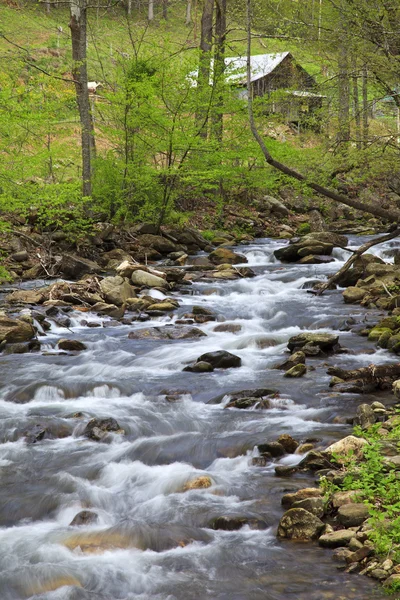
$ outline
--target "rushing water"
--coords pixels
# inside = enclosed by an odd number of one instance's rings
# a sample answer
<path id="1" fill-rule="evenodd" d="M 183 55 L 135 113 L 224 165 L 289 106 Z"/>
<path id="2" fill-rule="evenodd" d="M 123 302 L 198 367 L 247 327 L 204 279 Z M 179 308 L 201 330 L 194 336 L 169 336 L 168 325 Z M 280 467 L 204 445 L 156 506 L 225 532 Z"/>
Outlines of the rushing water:
<path id="1" fill-rule="evenodd" d="M 318 298 L 306 292 L 312 283 L 337 270 L 347 254 L 336 250 L 336 262 L 326 265 L 281 265 L 271 254 L 282 242 L 261 240 L 241 249 L 258 276 L 231 282 L 202 281 L 187 287 L 187 294 L 178 295 L 181 306 L 174 316 L 155 319 L 150 324 L 172 323 L 196 304 L 212 309 L 218 320 L 241 325 L 238 333 L 216 333 L 214 321 L 199 326 L 208 336 L 195 340 L 161 342 L 128 340 L 128 332 L 135 327 L 149 327 L 149 323 L 88 329 L 80 324 L 82 318 L 101 321 L 96 315 L 74 313 L 70 330 L 54 325 L 41 344 L 49 353 L 0 357 L 0 599 L 73 600 L 324 600 L 361 600 L 385 598 L 383 593 L 369 578 L 341 573 L 328 552 L 312 544 L 300 545 L 276 540 L 275 531 L 282 512 L 280 501 L 282 494 L 314 483 L 309 474 L 286 479 L 274 476 L 275 463 L 262 468 L 251 465 L 257 443 L 273 440 L 286 431 L 299 440 L 318 438 L 324 446 L 347 433 L 349 427 L 334 424 L 334 417 L 354 414 L 360 396 L 335 394 L 328 388 L 327 363 L 353 367 L 391 360 L 384 350 L 375 351 L 373 344 L 347 330 L 350 315 L 360 324 L 377 319 L 379 313 L 344 305 L 339 291 Z M 284 359 L 287 339 L 301 330 L 340 332 L 340 342 L 350 352 L 330 358 L 307 360 L 316 368 L 300 380 L 290 380 L 272 366 Z M 220 404 L 208 403 L 221 394 L 264 386 L 279 390 L 280 397 L 269 411 L 224 409 L 227 399 Z M 225 349 L 242 357 L 242 368 L 203 374 L 182 372 L 183 367 L 204 352 Z M 115 417 L 126 435 L 110 434 L 105 444 L 89 441 L 81 435 L 86 423 L 92 417 Z M 213 518 L 223 515 L 251 516 L 265 521 L 264 530 L 214 531 L 208 527 Z M 40 422 L 64 437 L 26 445 L 22 433 Z M 60 337 L 77 337 L 89 348 L 76 357 L 58 354 L 53 348 Z M 76 514 L 87 507 L 99 514 L 99 522 L 77 528 L 68 525 Z M 199 475 L 211 476 L 213 487 L 181 492 L 186 482 Z M 389 256 L 391 247 L 389 243 L 374 252 Z M 280 460 L 288 465 L 302 457 L 293 455 Z"/>

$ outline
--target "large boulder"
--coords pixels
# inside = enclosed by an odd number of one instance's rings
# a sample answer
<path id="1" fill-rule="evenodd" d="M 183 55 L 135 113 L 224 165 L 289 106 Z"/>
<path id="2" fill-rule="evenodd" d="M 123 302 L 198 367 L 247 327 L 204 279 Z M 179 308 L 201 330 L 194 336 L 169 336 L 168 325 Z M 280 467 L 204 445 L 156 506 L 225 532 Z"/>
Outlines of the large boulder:
<path id="1" fill-rule="evenodd" d="M 325 453 L 331 456 L 334 456 L 336 460 L 338 459 L 344 461 L 350 460 L 350 457 L 354 457 L 358 459 L 363 457 L 364 447 L 369 443 L 363 438 L 358 438 L 354 436 L 350 435 L 332 444 L 326 448 Z"/>
<path id="2" fill-rule="evenodd" d="M 279 523 L 277 534 L 279 538 L 284 538 L 299 541 L 310 541 L 318 538 L 324 528 L 324 523 L 319 518 L 302 508 L 291 508 L 283 515 Z"/>
<path id="3" fill-rule="evenodd" d="M 0 343 L 4 341 L 7 343 L 16 343 L 30 341 L 36 334 L 34 327 L 30 323 L 20 320 L 12 319 L 4 315 L 0 315 Z"/>
<path id="4" fill-rule="evenodd" d="M 219 368 L 223 369 L 230 368 L 236 368 L 241 366 L 241 359 L 237 356 L 226 351 L 219 351 L 206 353 L 200 356 L 197 360 L 197 362 L 203 361 L 209 363 L 215 368 Z"/>
<path id="5" fill-rule="evenodd" d="M 82 342 L 78 340 L 70 339 L 60 339 L 58 342 L 58 346 L 60 350 L 78 352 L 87 349 L 87 346 Z"/>
<path id="6" fill-rule="evenodd" d="M 45 298 L 45 294 L 38 290 L 17 290 L 5 296 L 8 303 L 23 304 L 33 304 L 31 305 L 41 304 Z"/>
<path id="7" fill-rule="evenodd" d="M 319 255 L 330 256 L 334 247 L 342 247 L 347 245 L 348 239 L 344 236 L 335 233 L 327 232 L 314 232 L 295 240 L 286 246 L 280 248 L 274 252 L 276 258 L 284 262 L 293 262 L 297 261 L 303 257 Z"/>
<path id="8" fill-rule="evenodd" d="M 231 265 L 243 263 L 248 263 L 247 259 L 244 255 L 236 254 L 231 249 L 225 248 L 220 247 L 210 253 L 209 259 L 213 264 L 218 265 L 227 264 Z"/>
<path id="9" fill-rule="evenodd" d="M 333 334 L 325 333 L 303 333 L 292 337 L 289 339 L 288 346 L 289 350 L 298 350 L 302 348 L 307 345 L 317 346 L 323 350 L 331 350 L 337 345 L 339 340 L 339 336 Z"/>
<path id="10" fill-rule="evenodd" d="M 318 541 L 319 545 L 325 548 L 330 548 L 332 549 L 347 546 L 349 543 L 356 535 L 355 531 L 343 529 L 331 533 L 327 533 L 321 536 Z"/>
<path id="11" fill-rule="evenodd" d="M 101 267 L 95 262 L 85 258 L 70 254 L 63 254 L 60 266 L 60 271 L 62 275 L 69 279 L 77 280 L 88 274 L 101 273 Z"/>
<path id="12" fill-rule="evenodd" d="M 151 288 L 153 287 L 158 288 L 166 288 L 170 286 L 167 281 L 161 277 L 152 274 L 142 270 L 138 269 L 133 272 L 131 276 L 131 280 L 134 285 L 142 287 L 147 287 Z"/>
<path id="13" fill-rule="evenodd" d="M 139 329 L 132 331 L 128 334 L 128 339 L 145 340 L 170 340 L 189 339 L 193 339 L 206 336 L 204 332 L 195 327 L 185 326 L 170 326 L 166 325 L 161 327 L 152 327 Z"/>
<path id="14" fill-rule="evenodd" d="M 137 237 L 137 244 L 145 248 L 151 248 L 155 250 L 161 254 L 168 254 L 176 251 L 180 249 L 178 246 L 171 241 L 163 236 L 150 234 L 142 234 Z"/>
<path id="15" fill-rule="evenodd" d="M 107 277 L 100 281 L 100 288 L 104 298 L 107 303 L 117 305 L 115 306 L 120 306 L 126 302 L 128 298 L 135 298 L 136 295 L 134 287 L 130 285 L 129 281 L 119 275 L 112 277 Z"/>

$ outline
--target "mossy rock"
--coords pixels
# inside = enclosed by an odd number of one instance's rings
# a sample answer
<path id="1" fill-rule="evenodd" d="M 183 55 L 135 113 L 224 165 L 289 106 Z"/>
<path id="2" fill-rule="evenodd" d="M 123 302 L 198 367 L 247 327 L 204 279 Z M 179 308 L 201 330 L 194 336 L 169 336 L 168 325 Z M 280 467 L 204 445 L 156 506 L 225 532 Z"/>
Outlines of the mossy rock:
<path id="1" fill-rule="evenodd" d="M 391 334 L 392 336 L 392 332 L 391 328 L 378 326 L 373 328 L 370 332 L 368 336 L 368 340 L 371 341 L 378 341 L 383 334 L 388 333 L 390 337 Z"/>
<path id="2" fill-rule="evenodd" d="M 400 334 L 396 334 L 396 335 L 391 336 L 387 343 L 387 349 L 392 351 L 396 353 L 400 353 Z"/>
<path id="3" fill-rule="evenodd" d="M 390 332 L 388 331 L 384 331 L 386 332 L 382 333 L 378 340 L 377 345 L 377 346 L 381 348 L 386 349 L 388 345 L 389 339 L 392 337 Z"/>

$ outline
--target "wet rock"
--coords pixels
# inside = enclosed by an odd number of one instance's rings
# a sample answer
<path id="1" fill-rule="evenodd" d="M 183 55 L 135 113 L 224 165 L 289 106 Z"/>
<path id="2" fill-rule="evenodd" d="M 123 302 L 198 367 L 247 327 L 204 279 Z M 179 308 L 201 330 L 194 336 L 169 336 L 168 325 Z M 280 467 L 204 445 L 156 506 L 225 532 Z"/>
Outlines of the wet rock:
<path id="1" fill-rule="evenodd" d="M 289 350 L 298 350 L 302 348 L 307 344 L 314 346 L 318 346 L 324 350 L 331 350 L 337 345 L 339 340 L 339 336 L 331 334 L 325 333 L 303 333 L 298 335 L 294 336 L 289 339 L 288 346 Z"/>
<path id="2" fill-rule="evenodd" d="M 159 327 L 145 328 L 132 331 L 128 334 L 128 339 L 133 339 L 142 340 L 146 339 L 153 340 L 165 340 L 194 339 L 206 336 L 204 332 L 195 327 L 185 326 L 178 326 L 180 327 L 166 325 L 166 326 Z"/>
<path id="3" fill-rule="evenodd" d="M 118 275 L 114 277 L 107 277 L 100 281 L 99 286 L 106 302 L 113 305 L 120 306 L 126 302 L 130 298 L 135 298 L 136 295 L 134 287 L 130 285 L 129 281 Z"/>
<path id="4" fill-rule="evenodd" d="M 297 472 L 297 467 L 293 466 L 285 465 L 277 465 L 275 468 L 275 472 L 276 476 L 281 477 L 289 477 L 293 475 L 293 474 Z"/>
<path id="5" fill-rule="evenodd" d="M 64 254 L 60 266 L 60 271 L 66 278 L 76 280 L 82 278 L 85 274 L 100 273 L 102 268 L 95 262 L 90 260 L 70 254 Z"/>
<path id="6" fill-rule="evenodd" d="M 83 510 L 76 515 L 70 523 L 69 525 L 72 526 L 79 526 L 92 524 L 97 523 L 98 519 L 98 515 L 94 512 L 87 510 Z"/>
<path id="7" fill-rule="evenodd" d="M 190 372 L 199 373 L 210 372 L 214 371 L 214 369 L 212 365 L 208 362 L 204 361 L 199 361 L 194 364 L 195 365 L 190 365 L 184 368 L 183 371 Z"/>
<path id="8" fill-rule="evenodd" d="M 298 463 L 298 468 L 307 470 L 318 471 L 324 469 L 329 469 L 333 467 L 330 461 L 323 453 L 312 450 Z"/>
<path id="9" fill-rule="evenodd" d="M 225 369 L 230 368 L 237 368 L 241 366 L 241 361 L 240 357 L 223 350 L 219 351 L 211 352 L 201 355 L 197 360 L 197 362 L 204 361 L 209 363 L 215 368 Z"/>
<path id="10" fill-rule="evenodd" d="M 166 288 L 170 286 L 167 281 L 161 277 L 152 274 L 142 270 L 138 269 L 133 272 L 131 276 L 131 280 L 134 285 L 142 287 L 157 288 Z"/>
<path id="11" fill-rule="evenodd" d="M 174 311 L 179 306 L 177 302 L 171 299 L 165 299 L 165 300 L 152 304 L 148 307 L 147 311 L 150 315 L 154 313 L 154 311 L 161 312 L 161 313 Z"/>
<path id="12" fill-rule="evenodd" d="M 376 421 L 376 416 L 373 410 L 370 405 L 366 404 L 362 404 L 357 407 L 356 415 L 354 418 L 353 424 L 359 426 L 365 430 L 372 426 Z"/>
<path id="13" fill-rule="evenodd" d="M 35 340 L 31 340 L 30 342 L 24 343 L 7 344 L 3 352 L 5 355 L 16 354 L 24 354 L 26 353 L 40 351 L 41 346 L 39 341 Z"/>
<path id="14" fill-rule="evenodd" d="M 216 265 L 220 265 L 224 264 L 233 265 L 243 263 L 248 263 L 247 258 L 243 255 L 237 254 L 226 248 L 222 248 L 220 247 L 210 253 L 209 259 L 212 263 Z"/>
<path id="15" fill-rule="evenodd" d="M 27 444 L 34 444 L 42 440 L 49 435 L 49 430 L 45 425 L 37 424 L 28 429 L 24 434 L 25 440 Z"/>
<path id="16" fill-rule="evenodd" d="M 288 434 L 281 434 L 278 439 L 277 441 L 282 445 L 286 453 L 287 453 L 291 454 L 295 452 L 299 445 L 299 444 L 293 437 Z"/>
<path id="17" fill-rule="evenodd" d="M 246 525 L 255 530 L 261 530 L 266 529 L 267 525 L 265 521 L 255 518 L 239 516 L 221 516 L 214 519 L 210 524 L 210 528 L 215 530 L 234 531 L 241 529 L 242 527 Z"/>
<path id="18" fill-rule="evenodd" d="M 252 466 L 263 467 L 265 467 L 268 463 L 270 459 L 265 455 L 261 456 L 253 457 L 251 461 Z"/>
<path id="19" fill-rule="evenodd" d="M 182 490 L 183 492 L 192 490 L 197 489 L 206 489 L 212 486 L 212 481 L 211 477 L 207 476 L 200 476 L 196 478 L 189 481 L 183 486 Z"/>
<path id="20" fill-rule="evenodd" d="M 340 547 L 335 549 L 332 553 L 332 557 L 335 562 L 342 563 L 347 563 L 347 558 L 352 554 L 351 550 L 345 547 Z"/>
<path id="21" fill-rule="evenodd" d="M 368 508 L 365 504 L 359 503 L 353 503 L 342 505 L 338 510 L 338 519 L 341 524 L 345 527 L 351 527 L 360 526 L 369 516 L 369 512 Z"/>
<path id="22" fill-rule="evenodd" d="M 305 354 L 301 351 L 297 351 L 292 354 L 287 360 L 280 364 L 275 366 L 274 368 L 278 369 L 282 369 L 286 371 L 299 364 L 305 364 L 306 358 Z"/>
<path id="23" fill-rule="evenodd" d="M 360 562 L 364 559 L 370 556 L 374 553 L 373 547 L 367 543 L 365 545 L 353 552 L 347 557 L 346 561 L 348 564 Z"/>
<path id="24" fill-rule="evenodd" d="M 345 529 L 336 531 L 332 533 L 328 533 L 321 536 L 318 541 L 319 545 L 325 548 L 336 548 L 348 546 L 350 540 L 355 539 L 356 533 L 353 531 Z"/>
<path id="25" fill-rule="evenodd" d="M 100 441 L 106 436 L 108 432 L 112 432 L 123 433 L 123 431 L 120 427 L 117 421 L 113 418 L 102 418 L 104 419 L 92 418 L 86 426 L 84 432 L 83 430 L 83 435 L 89 439 L 96 441 Z"/>
<path id="26" fill-rule="evenodd" d="M 350 286 L 345 289 L 342 294 L 345 303 L 351 304 L 354 303 L 360 303 L 367 294 L 367 290 L 357 287 Z"/>
<path id="27" fill-rule="evenodd" d="M 231 392 L 228 394 L 222 394 L 214 398 L 207 403 L 212 404 L 219 404 L 226 396 L 230 396 L 230 402 L 234 402 L 238 400 L 251 398 L 260 401 L 269 401 L 270 398 L 274 398 L 279 396 L 279 391 L 266 388 L 257 388 L 250 390 L 243 390 L 236 392 Z"/>
<path id="28" fill-rule="evenodd" d="M 279 523 L 277 534 L 279 538 L 284 538 L 299 541 L 307 541 L 317 539 L 324 527 L 323 522 L 317 517 L 302 508 L 291 508 L 283 515 Z"/>
<path id="29" fill-rule="evenodd" d="M 299 378 L 303 376 L 307 373 L 307 368 L 304 364 L 300 363 L 292 367 L 284 373 L 284 377 L 293 378 Z"/>
<path id="30" fill-rule="evenodd" d="M 300 259 L 299 264 L 325 264 L 330 263 L 336 261 L 333 257 L 322 255 L 309 254 L 309 255 L 304 256 Z"/>
<path id="31" fill-rule="evenodd" d="M 290 507 L 296 502 L 309 498 L 319 498 L 323 496 L 321 489 L 317 488 L 304 488 L 295 492 L 286 494 L 282 497 L 281 502 L 282 506 L 286 507 Z"/>
<path id="32" fill-rule="evenodd" d="M 117 306 L 113 304 L 109 304 L 102 302 L 98 302 L 92 306 L 91 310 L 98 313 L 108 316 L 114 319 L 119 319 L 123 317 L 125 313 L 125 305 Z"/>
<path id="33" fill-rule="evenodd" d="M 192 313 L 195 315 L 201 315 L 212 316 L 213 314 L 214 313 L 210 310 L 202 306 L 196 305 L 192 307 Z"/>
<path id="34" fill-rule="evenodd" d="M 271 406 L 270 400 L 268 398 L 248 397 L 242 397 L 240 398 L 232 399 L 226 406 L 225 408 L 229 408 L 246 409 L 253 407 L 259 409 L 269 409 Z"/>
<path id="35" fill-rule="evenodd" d="M 4 341 L 7 343 L 17 343 L 29 341 L 35 336 L 35 330 L 32 325 L 21 320 L 12 319 L 4 315 L 0 315 L 0 343 Z"/>
<path id="36" fill-rule="evenodd" d="M 294 502 L 291 508 L 302 508 L 306 510 L 315 516 L 319 518 L 323 518 L 325 511 L 325 503 L 323 498 L 318 497 L 316 498 L 308 498 Z"/>
<path id="37" fill-rule="evenodd" d="M 59 349 L 67 351 L 75 352 L 79 352 L 87 349 L 87 346 L 82 342 L 78 340 L 70 339 L 61 339 L 58 341 L 58 345 Z"/>
<path id="38" fill-rule="evenodd" d="M 269 442 L 257 445 L 258 450 L 262 454 L 266 453 L 271 455 L 271 456 L 275 458 L 279 458 L 283 456 L 285 454 L 285 450 L 283 446 L 283 445 L 276 441 L 272 441 L 274 442 Z"/>

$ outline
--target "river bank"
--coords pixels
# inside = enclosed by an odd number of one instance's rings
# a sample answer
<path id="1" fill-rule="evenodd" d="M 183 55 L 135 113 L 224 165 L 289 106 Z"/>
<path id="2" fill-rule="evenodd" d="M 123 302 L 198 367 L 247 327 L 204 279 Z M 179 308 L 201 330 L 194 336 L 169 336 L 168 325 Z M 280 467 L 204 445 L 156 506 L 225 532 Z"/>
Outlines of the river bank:
<path id="1" fill-rule="evenodd" d="M 233 249 L 242 262 L 226 266 L 212 264 L 201 272 L 195 265 L 164 267 L 160 264 L 133 269 L 127 284 L 134 287 L 132 276 L 138 270 L 169 283 L 135 292 L 137 302 L 127 305 L 123 317 L 94 311 L 93 296 L 77 305 L 75 288 L 52 287 L 65 297 L 44 299 L 41 305 L 20 304 L 21 295 L 11 307 L 11 317 L 23 316 L 22 322 L 38 327 L 40 351 L 2 355 L 1 448 L 3 487 L 0 493 L 3 579 L 1 585 L 4 598 L 89 598 L 94 592 L 98 598 L 225 598 L 318 599 L 339 596 L 350 600 L 385 597 L 368 578 L 355 578 L 333 569 L 330 553 L 313 544 L 301 547 L 274 538 L 281 515 L 281 494 L 314 485 L 314 474 L 303 472 L 284 478 L 275 476 L 275 468 L 302 461 L 313 443 L 315 449 L 328 446 L 351 431 L 345 421 L 356 413 L 359 396 L 331 393 L 327 365 L 363 367 L 373 361 L 382 365 L 393 361 L 391 356 L 349 330 L 349 318 L 354 329 L 379 320 L 379 310 L 344 305 L 340 293 L 332 292 L 319 299 L 307 293 L 311 286 L 337 270 L 347 253 L 338 247 L 333 252 L 333 263 L 306 265 L 281 264 L 274 256 L 282 241 L 263 240 Z M 287 340 L 306 331 L 337 336 L 347 352 L 307 357 L 308 372 L 300 379 L 286 377 L 276 366 L 288 358 Z M 259 446 L 277 441 L 283 435 L 297 439 L 301 450 L 263 461 Z M 223 351 L 241 360 L 223 369 L 209 354 Z M 186 283 L 167 281 L 166 268 L 185 270 Z M 390 393 L 371 391 L 364 400 L 392 403 Z M 239 393 L 253 402 L 250 409 L 231 404 Z M 213 369 L 197 373 L 193 366 L 208 362 Z M 170 310 L 151 309 L 154 303 L 170 303 Z M 81 348 L 60 344 L 61 339 L 83 343 Z M 187 327 L 202 332 L 186 338 Z M 17 292 L 29 290 L 33 284 L 25 282 Z M 192 256 L 203 263 L 207 257 L 202 253 Z M 94 296 L 104 289 L 84 290 Z"/>

